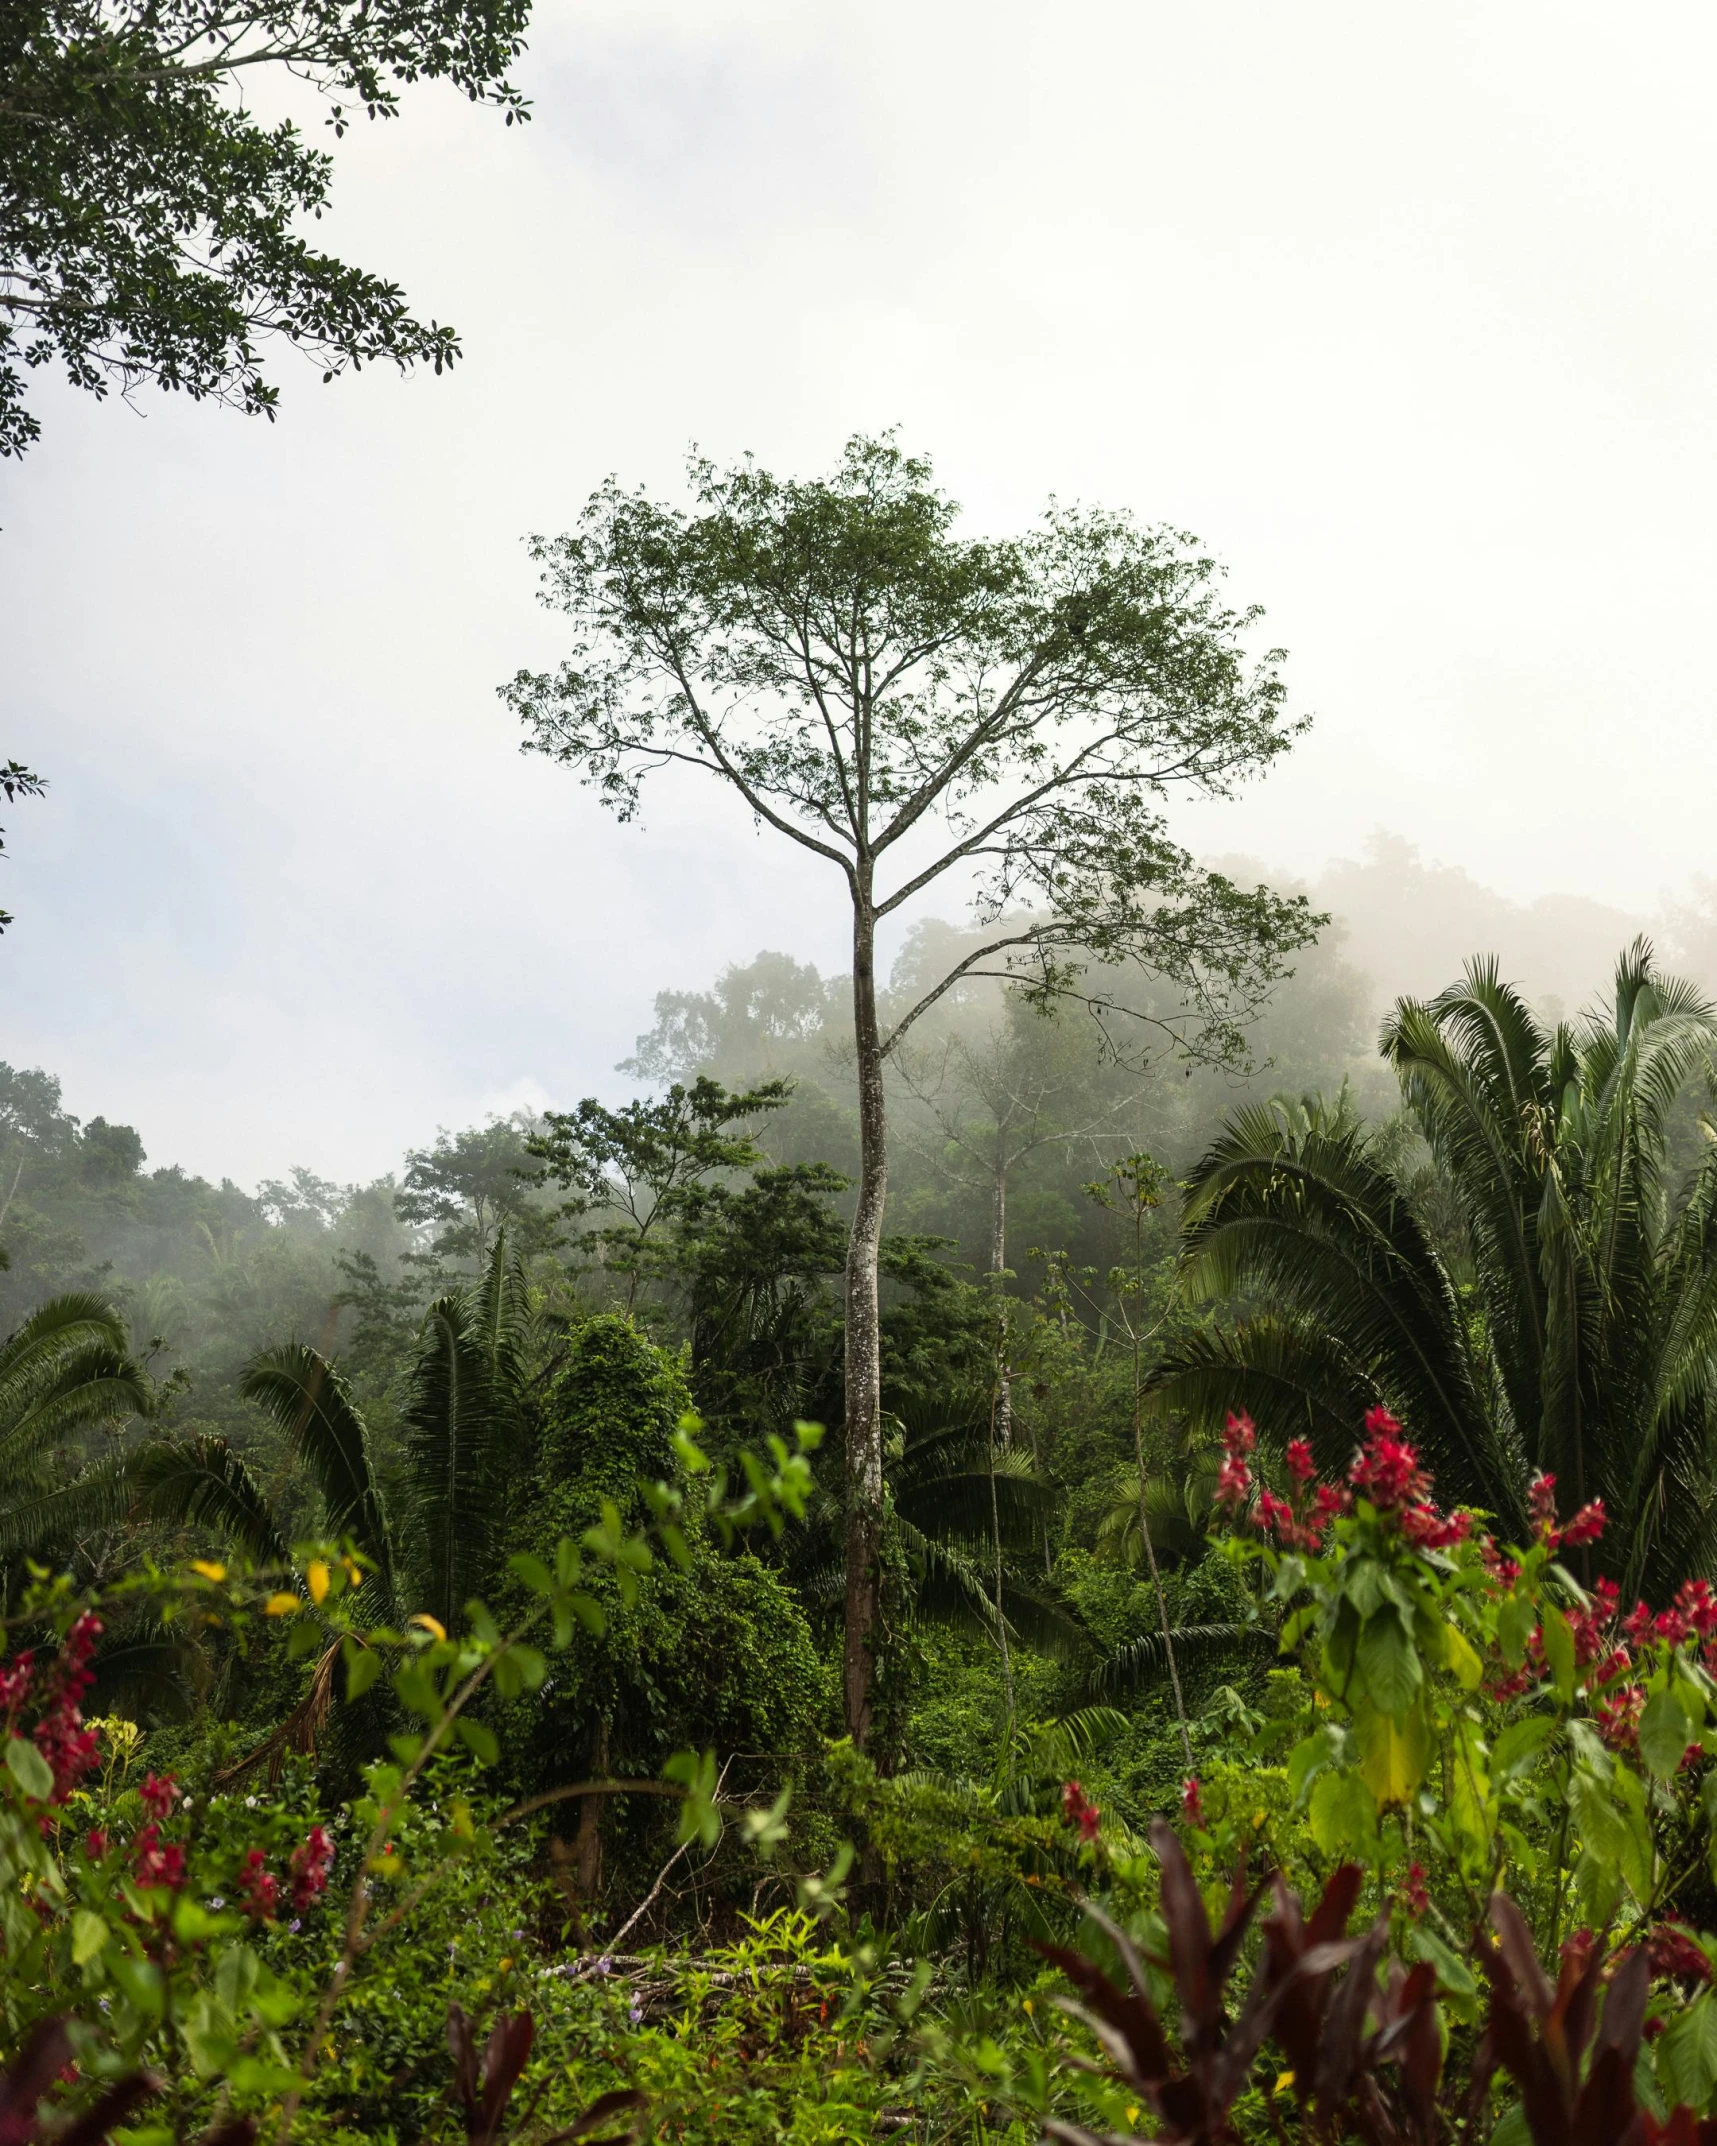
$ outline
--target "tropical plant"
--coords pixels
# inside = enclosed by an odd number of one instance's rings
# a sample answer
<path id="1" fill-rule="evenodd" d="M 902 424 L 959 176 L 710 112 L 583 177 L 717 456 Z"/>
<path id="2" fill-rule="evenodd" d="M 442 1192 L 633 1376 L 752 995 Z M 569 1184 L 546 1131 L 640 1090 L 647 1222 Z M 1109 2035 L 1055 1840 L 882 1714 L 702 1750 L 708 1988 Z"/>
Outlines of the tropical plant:
<path id="1" fill-rule="evenodd" d="M 52 1453 L 92 1426 L 149 1414 L 153 1405 L 152 1381 L 131 1354 L 126 1321 L 117 1310 L 92 1293 L 68 1293 L 50 1299 L 27 1318 L 0 1347 L 0 1533 L 11 1546 L 27 1538 L 30 1514 L 47 1490 L 47 1463 Z"/>
<path id="2" fill-rule="evenodd" d="M 1384 1028 L 1383 1047 L 1431 1161 L 1416 1174 L 1403 1162 L 1398 1134 L 1364 1129 L 1346 1101 L 1256 1105 L 1237 1114 L 1191 1175 L 1184 1209 L 1182 1287 L 1191 1298 L 1229 1300 L 1241 1316 L 1175 1339 L 1149 1378 L 1153 1406 L 1213 1430 L 1232 1409 L 1248 1412 L 1270 1443 L 1303 1434 L 1324 1467 L 1340 1469 L 1360 1415 L 1381 1402 L 1405 1423 L 1448 1497 L 1483 1507 L 1515 1534 L 1527 1529 L 1529 1479 L 1550 1472 L 1577 1505 L 1601 1496 L 1613 1520 L 1591 1567 L 1662 1598 L 1717 1550 L 1717 1146 L 1677 1186 L 1667 1163 L 1672 1110 L 1717 1052 L 1717 1012 L 1687 985 L 1659 976 L 1644 940 L 1620 957 L 1611 1006 L 1576 1023 L 1546 1027 L 1487 959 L 1428 1005 L 1402 1000 Z"/>
<path id="3" fill-rule="evenodd" d="M 350 1541 L 368 1563 L 366 1590 L 377 1623 L 427 1613 L 449 1629 L 466 1601 L 491 1584 L 501 1561 L 501 1520 L 517 1471 L 527 1342 L 532 1316 L 522 1265 L 502 1237 L 476 1283 L 437 1298 L 425 1315 L 405 1418 L 402 1478 L 392 1497 L 385 1493 L 369 1429 L 337 1367 L 308 1343 L 286 1342 L 259 1351 L 242 1374 L 241 1391 L 275 1421 L 320 1499 L 319 1530 L 334 1540 Z M 24 1518 L 38 1526 L 93 1517 L 194 1529 L 271 1564 L 286 1561 L 292 1521 L 239 1455 L 218 1435 L 154 1439 L 36 1504 Z"/>
<path id="4" fill-rule="evenodd" d="M 1025 1453 L 993 1453 L 986 1420 L 923 1424 L 894 1417 L 884 1465 L 907 1620 L 972 1632 L 1000 1646 L 1004 1640 L 1060 1655 L 1089 1643 L 1082 1625 L 1037 1571 L 1043 1519 L 1056 1503 L 1057 1492 L 1037 1475 Z M 787 1571 L 808 1603 L 838 1604 L 841 1593 L 843 1518 L 840 1497 L 821 1483 L 787 1549 Z M 991 1563 L 999 1539 L 1006 1568 L 998 1617 Z"/>

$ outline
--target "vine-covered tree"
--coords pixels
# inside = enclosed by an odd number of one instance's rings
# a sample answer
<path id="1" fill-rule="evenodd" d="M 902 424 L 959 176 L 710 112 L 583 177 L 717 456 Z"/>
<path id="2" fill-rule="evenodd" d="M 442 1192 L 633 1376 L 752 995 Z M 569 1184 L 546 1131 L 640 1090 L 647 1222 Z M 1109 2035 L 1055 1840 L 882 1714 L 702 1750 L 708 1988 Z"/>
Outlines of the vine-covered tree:
<path id="1" fill-rule="evenodd" d="M 690 512 L 606 484 L 589 501 L 577 533 L 533 542 L 546 602 L 573 620 L 574 649 L 553 674 L 521 673 L 502 690 L 527 726 L 527 746 L 567 764 L 624 819 L 636 813 L 643 778 L 662 767 L 688 767 L 728 785 L 759 822 L 834 870 L 850 905 L 861 1165 L 846 1277 L 846 1721 L 861 1744 L 870 1722 L 883 1501 L 877 1264 L 887 1184 L 883 1067 L 917 1020 L 965 976 L 1000 976 L 1114 1012 L 1121 996 L 1092 973 L 1136 961 L 1173 984 L 1182 1010 L 1160 1021 L 1177 1044 L 1220 1054 L 1239 1050 L 1239 1022 L 1313 926 L 1305 905 L 1206 871 L 1171 837 L 1162 807 L 1176 793 L 1226 796 L 1291 743 L 1277 651 L 1249 660 L 1245 646 L 1257 615 L 1221 603 L 1218 567 L 1179 532 L 1141 527 L 1125 514 L 1054 506 L 1031 534 L 994 542 L 955 535 L 956 505 L 933 485 L 930 467 L 885 439 L 853 438 L 831 478 L 786 481 L 747 461 L 725 472 L 694 459 Z M 982 930 L 945 971 L 885 1018 L 876 980 L 877 936 L 950 876 L 973 894 Z"/>
<path id="2" fill-rule="evenodd" d="M 147 382 L 272 416 L 279 392 L 263 376 L 257 342 L 275 334 L 298 346 L 328 377 L 371 361 L 446 369 L 460 353 L 453 329 L 414 318 L 399 287 L 314 248 L 301 234 L 302 220 L 325 209 L 333 163 L 286 119 L 264 125 L 244 104 L 244 85 L 260 70 L 289 75 L 321 95 L 337 138 L 359 110 L 371 118 L 394 116 L 401 84 L 445 78 L 472 100 L 500 105 L 509 124 L 528 115 L 506 72 L 522 51 L 530 0 L 9 0 L 0 11 L 0 456 L 21 454 L 41 430 L 25 399 L 25 372 L 59 358 L 73 384 L 99 394 Z"/>

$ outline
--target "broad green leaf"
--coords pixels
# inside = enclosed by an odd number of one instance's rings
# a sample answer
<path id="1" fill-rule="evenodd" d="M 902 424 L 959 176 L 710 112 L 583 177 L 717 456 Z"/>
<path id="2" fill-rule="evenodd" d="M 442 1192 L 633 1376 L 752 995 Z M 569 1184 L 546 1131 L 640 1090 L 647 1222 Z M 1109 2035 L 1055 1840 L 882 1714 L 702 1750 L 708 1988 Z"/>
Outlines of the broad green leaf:
<path id="1" fill-rule="evenodd" d="M 1451 1946 L 1421 1921 L 1413 1926 L 1408 1933 L 1407 1949 L 1417 1958 L 1431 1962 L 1436 1968 L 1441 1988 L 1459 1997 L 1471 1998 L 1477 1995 L 1478 1985 L 1470 1967 Z"/>
<path id="2" fill-rule="evenodd" d="M 53 1794 L 54 1778 L 51 1767 L 34 1744 L 14 1736 L 7 1740 L 5 1758 L 8 1769 L 23 1794 L 37 1801 L 47 1801 Z"/>
<path id="3" fill-rule="evenodd" d="M 381 1654 L 375 1648 L 361 1647 L 349 1637 L 343 1644 L 343 1657 L 346 1669 L 346 1703 L 351 1703 L 363 1695 L 381 1674 L 384 1665 Z"/>
<path id="4" fill-rule="evenodd" d="M 484 1724 L 461 1715 L 455 1723 L 456 1733 L 484 1766 L 495 1764 L 499 1754 L 498 1741 L 493 1731 Z"/>
<path id="5" fill-rule="evenodd" d="M 1422 1710 L 1415 1707 L 1399 1717 L 1367 1712 L 1356 1723 L 1361 1775 L 1379 1805 L 1403 1803 L 1424 1777 L 1432 1753 L 1433 1739 Z"/>
<path id="6" fill-rule="evenodd" d="M 1422 1664 L 1398 1610 L 1389 1603 L 1366 1618 L 1358 1639 L 1358 1664 L 1373 1704 L 1387 1715 L 1401 1715 L 1413 1704 L 1423 1680 Z"/>
<path id="7" fill-rule="evenodd" d="M 1692 1740 L 1690 1723 L 1674 1690 L 1664 1689 L 1653 1694 L 1644 1708 L 1638 1728 L 1638 1748 L 1642 1761 L 1658 1780 L 1670 1780 L 1678 1770 L 1687 1747 Z"/>
<path id="8" fill-rule="evenodd" d="M 1491 1752 L 1491 1770 L 1496 1779 L 1507 1779 L 1525 1770 L 1554 1733 L 1555 1724 L 1549 1716 L 1533 1715 L 1512 1723 L 1497 1736 Z"/>
<path id="9" fill-rule="evenodd" d="M 1545 1654 L 1557 1696 L 1565 1704 L 1572 1703 L 1575 1673 L 1575 1646 L 1572 1631 L 1565 1617 L 1553 1604 L 1545 1603 L 1542 1608 L 1541 1624 Z"/>
<path id="10" fill-rule="evenodd" d="M 1511 1669 L 1518 1669 L 1524 1660 L 1527 1642 L 1538 1620 L 1532 1603 L 1526 1596 L 1516 1593 L 1504 1599 L 1498 1614 L 1498 1640 L 1505 1660 Z"/>
<path id="11" fill-rule="evenodd" d="M 1444 1650 L 1443 1663 L 1464 1690 L 1476 1690 L 1483 1678 L 1483 1666 L 1481 1658 L 1459 1625 L 1450 1620 L 1444 1625 Z"/>
<path id="12" fill-rule="evenodd" d="M 1324 1855 L 1337 1856 L 1366 1853 L 1375 1839 L 1376 1807 L 1370 1790 L 1358 1774 L 1326 1772 L 1318 1778 L 1310 1802 L 1310 1824 L 1314 1839 Z"/>
<path id="13" fill-rule="evenodd" d="M 1531 2136 L 1522 2102 L 1517 2099 L 1509 2103 L 1500 2114 L 1490 2134 L 1490 2146 L 1531 2146 Z"/>
<path id="14" fill-rule="evenodd" d="M 1585 1850 L 1607 1871 L 1619 1872 L 1628 1845 L 1626 1820 L 1610 1794 L 1608 1784 L 1600 1782 L 1582 1766 L 1572 1770 L 1568 1791 L 1569 1807 Z"/>
<path id="15" fill-rule="evenodd" d="M 1290 1787 L 1296 1805 L 1301 1801 L 1310 1781 L 1336 1760 L 1338 1753 L 1337 1738 L 1334 1732 L 1326 1726 L 1300 1741 L 1288 1755 L 1287 1768 Z"/>
<path id="16" fill-rule="evenodd" d="M 75 1965 L 82 1967 L 98 1956 L 106 1946 L 112 1933 L 108 1924 L 102 1917 L 87 1909 L 78 1909 L 72 1917 L 72 1955 Z"/>
<path id="17" fill-rule="evenodd" d="M 1705 2107 L 1717 2082 L 1717 2007 L 1708 1991 L 1699 1996 L 1677 2017 L 1673 2017 L 1659 2038 L 1655 2050 L 1658 2075 L 1673 2102 L 1686 2102 L 1697 2108 Z"/>
<path id="18" fill-rule="evenodd" d="M 530 1552 L 519 1552 L 508 1558 L 508 1569 L 533 1592 L 546 1597 L 552 1595 L 555 1589 L 554 1578 L 542 1560 Z"/>

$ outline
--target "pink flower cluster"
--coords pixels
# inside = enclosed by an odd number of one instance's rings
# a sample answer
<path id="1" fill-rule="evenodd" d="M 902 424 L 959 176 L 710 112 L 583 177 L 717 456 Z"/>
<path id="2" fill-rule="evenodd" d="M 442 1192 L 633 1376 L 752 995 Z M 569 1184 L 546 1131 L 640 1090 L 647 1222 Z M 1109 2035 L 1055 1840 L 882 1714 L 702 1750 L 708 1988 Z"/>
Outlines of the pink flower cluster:
<path id="1" fill-rule="evenodd" d="M 1064 1785 L 1062 1797 L 1063 1814 L 1067 1821 L 1077 1827 L 1082 1842 L 1095 1842 L 1100 1829 L 1100 1810 L 1086 1795 L 1078 1780 L 1070 1780 Z"/>
<path id="2" fill-rule="evenodd" d="M 1214 1497 L 1217 1504 L 1236 1512 L 1245 1502 L 1253 1487 L 1253 1474 L 1248 1460 L 1256 1445 L 1255 1427 L 1248 1415 L 1229 1412 L 1222 1438 L 1224 1457 L 1218 1476 Z"/>
<path id="3" fill-rule="evenodd" d="M 81 1700 L 95 1678 L 90 1662 L 103 1625 L 93 1612 L 85 1611 L 73 1624 L 43 1682 L 43 1710 L 32 1731 L 34 1743 L 54 1774 L 53 1803 L 64 1804 L 79 1780 L 100 1761 L 98 1733 L 83 1726 Z M 16 1696 L 9 1691 L 8 1713 L 14 1712 L 27 1692 L 35 1662 L 30 1655 L 21 1655 L 11 1674 Z"/>
<path id="4" fill-rule="evenodd" d="M 179 1842 L 162 1841 L 160 1824 L 152 1821 L 140 1827 L 132 1842 L 134 1873 L 139 1887 L 163 1887 L 177 1891 L 184 1883 L 187 1873 L 185 1850 Z"/>
<path id="5" fill-rule="evenodd" d="M 312 1826 L 305 1840 L 292 1854 L 289 1864 L 294 1908 L 300 1912 L 308 1908 L 325 1889 L 333 1866 L 335 1852 L 333 1842 L 324 1828 L 319 1824 Z"/>
<path id="6" fill-rule="evenodd" d="M 262 1921 L 272 1919 L 277 1906 L 279 1889 L 278 1880 L 267 1871 L 265 1854 L 260 1848 L 251 1848 L 245 1857 L 237 1887 L 240 1904 L 253 1920 Z"/>
<path id="7" fill-rule="evenodd" d="M 1529 1506 L 1536 1538 L 1553 1552 L 1563 1547 L 1578 1547 L 1600 1540 L 1608 1519 L 1601 1498 L 1588 1501 L 1565 1523 L 1557 1523 L 1555 1503 L 1555 1475 L 1539 1472 L 1529 1487 Z"/>

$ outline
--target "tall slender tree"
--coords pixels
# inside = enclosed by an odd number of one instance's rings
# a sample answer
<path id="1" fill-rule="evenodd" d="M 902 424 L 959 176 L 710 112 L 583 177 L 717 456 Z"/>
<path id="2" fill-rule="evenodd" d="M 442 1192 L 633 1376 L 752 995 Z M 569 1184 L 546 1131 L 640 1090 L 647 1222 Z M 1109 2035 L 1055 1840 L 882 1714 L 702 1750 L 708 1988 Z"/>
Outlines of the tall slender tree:
<path id="1" fill-rule="evenodd" d="M 1221 603 L 1218 568 L 1183 533 L 1141 527 L 1125 514 L 1054 506 L 1028 535 L 994 542 L 955 535 L 956 505 L 933 485 L 931 469 L 888 438 L 851 440 L 831 477 L 807 482 L 693 459 L 689 510 L 607 483 L 591 497 L 575 534 L 532 540 L 545 602 L 572 620 L 573 650 L 554 673 L 523 672 L 501 690 L 526 725 L 526 744 L 574 770 L 624 820 L 636 814 L 644 777 L 663 768 L 688 769 L 728 787 L 758 823 L 835 872 L 849 908 L 861 1157 L 845 1284 L 846 1559 L 844 1692 L 847 1727 L 861 1745 L 870 1727 L 884 1509 L 877 1266 L 886 1192 L 885 1063 L 917 1021 L 965 976 L 998 976 L 1115 1011 L 1122 995 L 1097 975 L 1135 962 L 1169 982 L 1176 1010 L 1158 1021 L 1176 1044 L 1221 1054 L 1239 1049 L 1239 1023 L 1314 924 L 1304 905 L 1205 871 L 1170 835 L 1163 808 L 1175 794 L 1227 796 L 1291 743 L 1278 651 L 1248 658 L 1256 615 Z M 878 985 L 878 937 L 942 884 L 971 895 L 980 930 L 945 971 L 894 1007 Z"/>

